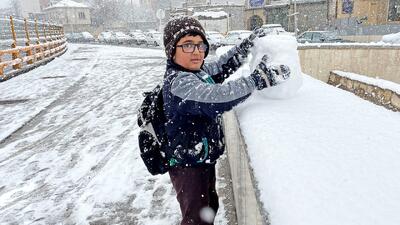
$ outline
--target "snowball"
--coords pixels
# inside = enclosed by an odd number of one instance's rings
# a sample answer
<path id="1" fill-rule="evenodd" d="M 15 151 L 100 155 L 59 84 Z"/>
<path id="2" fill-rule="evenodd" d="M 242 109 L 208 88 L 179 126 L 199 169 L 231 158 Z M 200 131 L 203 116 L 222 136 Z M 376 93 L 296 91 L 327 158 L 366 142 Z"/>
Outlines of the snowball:
<path id="1" fill-rule="evenodd" d="M 204 222 L 211 223 L 214 221 L 215 214 L 214 210 L 209 207 L 205 207 L 201 209 L 200 213 L 200 217 Z"/>
<path id="2" fill-rule="evenodd" d="M 256 94 L 266 98 L 283 99 L 289 98 L 294 96 L 302 85 L 302 76 L 300 62 L 297 49 L 297 43 L 296 39 L 292 36 L 280 35 L 269 35 L 255 40 L 255 44 L 251 52 L 253 56 L 250 61 L 250 71 L 253 71 L 261 60 L 264 55 L 268 55 L 269 60 L 268 60 L 267 64 L 272 65 L 287 65 L 291 71 L 291 75 L 289 79 L 283 83 L 279 85 L 272 87 L 264 89 Z"/>

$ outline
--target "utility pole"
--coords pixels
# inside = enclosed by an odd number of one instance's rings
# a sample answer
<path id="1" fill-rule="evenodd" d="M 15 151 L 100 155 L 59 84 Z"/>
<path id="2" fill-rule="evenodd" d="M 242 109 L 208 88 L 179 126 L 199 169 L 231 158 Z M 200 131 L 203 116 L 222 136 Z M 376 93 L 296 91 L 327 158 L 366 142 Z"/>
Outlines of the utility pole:
<path id="1" fill-rule="evenodd" d="M 294 7 L 294 11 L 293 13 L 288 15 L 288 17 L 292 17 L 293 15 L 294 21 L 294 33 L 296 38 L 297 36 L 297 26 L 298 28 L 297 21 L 297 16 L 299 13 L 297 11 L 297 0 L 293 0 L 294 1 L 293 5 L 294 5 L 293 9 Z M 290 4 L 291 7 L 291 2 L 292 0 L 290 0 L 289 4 Z"/>
<path id="2" fill-rule="evenodd" d="M 297 37 L 297 13 L 298 15 L 297 8 L 297 0 L 294 0 L 294 27 L 295 37 Z"/>

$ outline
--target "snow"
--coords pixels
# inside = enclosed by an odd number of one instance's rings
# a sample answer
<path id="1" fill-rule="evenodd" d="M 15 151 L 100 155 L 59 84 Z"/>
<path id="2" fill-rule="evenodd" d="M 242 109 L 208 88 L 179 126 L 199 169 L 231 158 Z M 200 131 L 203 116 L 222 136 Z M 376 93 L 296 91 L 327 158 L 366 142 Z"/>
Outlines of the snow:
<path id="1" fill-rule="evenodd" d="M 228 16 L 228 14 L 226 12 L 222 11 L 205 11 L 203 12 L 195 12 L 193 15 L 193 17 L 198 17 L 215 18 L 213 19 L 222 18 L 227 18 Z"/>
<path id="2" fill-rule="evenodd" d="M 400 115 L 361 99 L 351 93 L 336 88 L 304 75 L 303 86 L 294 98 L 282 100 L 271 100 L 254 96 L 236 109 L 240 124 L 249 151 L 250 159 L 261 194 L 260 198 L 274 225 L 300 225 L 361 224 L 365 225 L 374 224 L 400 224 L 400 176 L 398 172 L 400 168 Z"/>
<path id="3" fill-rule="evenodd" d="M 254 47 L 251 50 L 247 61 L 236 73 L 231 76 L 228 80 L 236 79 L 237 77 L 249 75 L 254 70 L 261 60 L 264 55 L 268 55 L 268 65 L 288 65 L 291 71 L 291 77 L 284 83 L 280 85 L 266 89 L 256 93 L 255 94 L 263 98 L 283 99 L 294 97 L 302 84 L 302 77 L 300 63 L 297 48 L 297 42 L 294 36 L 268 35 L 264 37 L 256 39 Z M 226 46 L 216 49 L 216 55 L 220 56 L 228 51 L 233 46 Z"/>
<path id="4" fill-rule="evenodd" d="M 394 43 L 387 43 L 380 41 L 380 42 L 360 43 L 342 43 L 338 42 L 334 43 L 298 43 L 298 46 L 301 47 L 308 47 L 308 46 L 312 47 L 316 47 L 321 48 L 334 46 L 347 48 L 356 47 L 367 47 L 371 48 L 376 47 L 378 48 L 383 47 L 400 47 L 400 44 Z"/>
<path id="5" fill-rule="evenodd" d="M 297 49 L 297 42 L 295 37 L 291 36 L 271 35 L 266 36 L 255 40 L 254 48 L 256 48 L 250 52 L 254 52 L 250 62 L 250 71 L 254 71 L 264 55 L 267 55 L 269 60 L 267 62 L 268 65 L 285 65 L 289 67 L 291 72 L 290 78 L 280 85 L 263 90 L 260 94 L 267 98 L 275 98 L 280 99 L 289 98 L 295 96 L 298 90 L 302 84 L 302 78 L 300 62 Z"/>
<path id="6" fill-rule="evenodd" d="M 262 94 L 256 93 L 235 109 L 248 150 L 251 163 L 260 193 L 260 199 L 269 215 L 272 225 L 300 225 L 361 224 L 366 225 L 381 224 L 400 225 L 400 176 L 398 172 L 400 168 L 400 114 L 390 111 L 366 101 L 352 94 L 321 82 L 303 74 L 303 87 L 291 98 L 277 100 L 265 98 Z M 289 64 L 298 57 L 296 52 L 288 49 L 282 51 L 280 44 L 274 43 L 287 59 Z M 247 65 L 232 76 L 246 76 L 251 71 Z M 263 51 L 261 47 L 254 51 Z"/>
<path id="7" fill-rule="evenodd" d="M 161 80 L 165 66 L 164 51 L 158 50 L 86 45 L 70 45 L 67 53 L 44 66 L 0 84 L 0 100 L 29 100 L 18 104 L 0 105 L 0 224 L 127 224 L 126 221 L 141 225 L 176 225 L 180 217 L 179 207 L 167 175 L 151 176 L 146 170 L 140 158 L 137 143 L 136 109 L 142 98 L 141 91 L 150 89 Z M 400 114 L 370 103 L 350 93 L 326 84 L 303 74 L 301 88 L 290 98 L 277 99 L 265 98 L 262 91 L 257 92 L 235 109 L 246 144 L 263 205 L 273 225 L 334 225 L 376 224 L 395 225 L 400 224 L 400 156 Z M 288 64 L 295 63 L 298 57 L 290 45 L 281 51 Z M 250 60 L 229 79 L 250 74 Z M 216 218 L 218 225 L 227 224 L 222 203 Z M 209 218 L 213 215 L 205 210 L 203 216 Z M 269 39 L 281 48 L 283 43 Z M 220 55 L 227 47 L 216 50 Z M 14 135 L 6 141 L 1 141 L 10 134 Z M 42 79 L 50 76 L 60 77 L 56 79 Z M 270 59 L 279 61 L 275 55 Z"/>
<path id="8" fill-rule="evenodd" d="M 379 87 L 383 89 L 387 89 L 392 91 L 400 95 L 400 85 L 396 83 L 389 81 L 377 78 L 372 78 L 365 75 L 361 75 L 349 72 L 334 70 L 333 72 L 343 77 L 346 77 L 350 79 L 362 82 L 368 84 L 373 85 Z"/>
<path id="9" fill-rule="evenodd" d="M 396 44 L 400 44 L 400 32 L 396 33 L 385 35 L 382 37 L 382 42 Z"/>
<path id="10" fill-rule="evenodd" d="M 75 45 L 70 44 L 68 52 L 45 65 L 0 84 L 0 101 L 28 99 L 24 103 L 0 104 L 0 224 L 102 224 L 177 225 L 180 218 L 180 210 L 168 175 L 150 176 L 140 158 L 137 143 L 138 128 L 136 122 L 136 114 L 137 108 L 143 98 L 141 92 L 152 89 L 162 79 L 165 69 L 165 53 L 161 50 L 131 48 L 111 46 Z M 216 225 L 227 225 L 224 206 L 220 201 L 220 209 L 216 217 Z M 221 185 L 222 178 L 217 178 L 217 185 Z M 3 140 L 11 134 L 10 139 Z"/>
<path id="11" fill-rule="evenodd" d="M 61 1 L 51 6 L 46 8 L 47 11 L 47 9 L 58 8 L 90 8 L 86 4 L 80 3 L 70 0 L 61 0 Z"/>

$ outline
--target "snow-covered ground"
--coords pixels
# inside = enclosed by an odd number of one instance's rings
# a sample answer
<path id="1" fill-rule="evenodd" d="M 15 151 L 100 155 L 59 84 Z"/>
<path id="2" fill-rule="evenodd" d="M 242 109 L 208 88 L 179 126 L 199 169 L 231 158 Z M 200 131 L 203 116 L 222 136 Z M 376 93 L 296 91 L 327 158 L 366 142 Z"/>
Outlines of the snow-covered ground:
<path id="1" fill-rule="evenodd" d="M 362 99 L 351 93 L 334 87 L 303 74 L 303 84 L 297 93 L 285 93 L 285 89 L 294 87 L 290 82 L 274 87 L 280 94 L 279 101 L 268 89 L 254 94 L 236 109 L 241 129 L 248 149 L 250 160 L 260 192 L 260 199 L 268 213 L 272 225 L 359 225 L 373 225 L 377 224 L 400 225 L 400 114 L 389 110 Z M 278 59 L 284 58 L 293 71 L 297 64 L 296 41 L 279 37 L 263 37 L 252 51 L 257 55 L 268 54 L 271 58 L 271 63 L 286 63 Z M 252 71 L 246 64 L 235 76 L 246 76 Z M 400 85 L 390 82 L 378 82 L 397 91 Z M 352 75 L 360 79 L 360 75 Z"/>
<path id="2" fill-rule="evenodd" d="M 179 223 L 180 211 L 168 175 L 152 176 L 147 172 L 140 158 L 137 140 L 136 110 L 142 99 L 141 93 L 152 88 L 162 79 L 165 68 L 164 52 L 160 50 L 88 45 L 70 45 L 67 53 L 44 66 L 4 82 L 0 83 L 0 178 L 0 224 L 124 224 L 153 225 L 175 225 Z M 218 225 L 226 225 L 224 205 L 222 204 L 216 220 Z"/>
<path id="3" fill-rule="evenodd" d="M 70 45 L 70 50 L 63 56 L 44 66 L 0 84 L 0 127 L 0 140 L 9 137 L 4 141 L 0 141 L 0 224 L 119 224 L 166 225 L 177 225 L 180 216 L 179 209 L 168 176 L 150 176 L 146 171 L 138 153 L 137 142 L 136 109 L 141 99 L 140 91 L 149 89 L 162 79 L 165 58 L 162 50 L 153 50 L 85 45 Z M 264 94 L 255 94 L 236 110 L 247 146 L 264 207 L 269 213 L 272 225 L 337 225 L 375 224 L 396 225 L 400 222 L 400 114 L 363 100 L 350 93 L 303 75 L 303 85 L 293 97 L 278 100 L 265 98 Z M 223 207 L 217 216 L 217 225 L 226 224 Z M 5 104 L 4 100 L 25 100 L 19 103 Z M 47 77 L 59 77 L 52 79 L 41 79 Z"/>
<path id="4" fill-rule="evenodd" d="M 349 92 L 344 91 L 304 75 L 302 87 L 294 98 L 282 100 L 275 100 L 254 96 L 237 109 L 240 124 L 247 146 L 264 207 L 269 213 L 272 225 L 339 225 L 373 225 L 377 224 L 394 225 L 400 224 L 400 143 L 400 114 L 366 101 Z"/>

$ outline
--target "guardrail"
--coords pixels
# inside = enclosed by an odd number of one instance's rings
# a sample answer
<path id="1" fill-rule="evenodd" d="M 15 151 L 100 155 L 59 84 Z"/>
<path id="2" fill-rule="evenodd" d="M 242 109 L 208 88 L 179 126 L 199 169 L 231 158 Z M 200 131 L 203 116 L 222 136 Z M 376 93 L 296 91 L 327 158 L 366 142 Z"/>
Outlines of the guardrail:
<path id="1" fill-rule="evenodd" d="M 0 18 L 0 81 L 3 81 L 33 68 L 47 62 L 64 53 L 67 49 L 66 39 L 64 37 L 63 27 L 61 26 L 38 22 L 37 20 L 33 21 L 29 21 L 26 19 L 16 19 L 11 16 L 8 18 Z"/>

